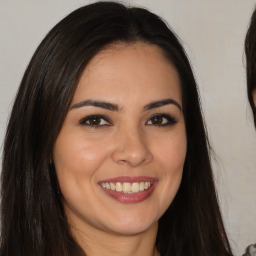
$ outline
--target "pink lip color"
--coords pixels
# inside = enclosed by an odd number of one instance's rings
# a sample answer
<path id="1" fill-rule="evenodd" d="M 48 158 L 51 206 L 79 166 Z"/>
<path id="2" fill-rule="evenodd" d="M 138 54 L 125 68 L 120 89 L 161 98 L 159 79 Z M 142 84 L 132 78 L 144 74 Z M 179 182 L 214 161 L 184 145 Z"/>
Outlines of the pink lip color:
<path id="1" fill-rule="evenodd" d="M 143 201 L 150 197 L 154 190 L 157 183 L 157 179 L 143 176 L 133 177 L 121 176 L 123 177 L 118 177 L 105 180 L 99 182 L 99 184 L 105 182 L 103 183 L 109 182 L 107 183 L 114 182 L 122 182 L 120 183 L 127 182 L 131 183 L 136 182 L 142 182 L 149 181 L 153 183 L 149 189 L 137 193 L 129 194 L 125 193 L 103 188 L 101 187 L 105 193 L 111 197 L 119 202 L 128 204 L 129 203 L 138 203 Z"/>

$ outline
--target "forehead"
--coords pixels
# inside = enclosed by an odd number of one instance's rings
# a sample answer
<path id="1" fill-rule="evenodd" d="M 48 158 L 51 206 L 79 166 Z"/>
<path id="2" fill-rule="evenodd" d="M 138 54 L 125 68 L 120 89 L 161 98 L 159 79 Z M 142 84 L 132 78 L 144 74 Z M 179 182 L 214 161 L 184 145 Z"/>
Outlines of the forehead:
<path id="1" fill-rule="evenodd" d="M 153 94 L 156 96 L 163 97 L 168 91 L 181 101 L 180 83 L 178 73 L 172 64 L 165 56 L 163 51 L 160 47 L 140 42 L 132 44 L 125 44 L 121 43 L 112 45 L 99 52 L 90 62 L 86 67 L 80 79 L 74 98 L 85 97 L 86 95 L 99 97 L 102 95 L 110 97 L 116 94 L 129 96 L 136 97 L 137 94 L 139 98 L 143 93 L 145 97 Z"/>
<path id="2" fill-rule="evenodd" d="M 131 56 L 136 56 L 137 60 L 141 59 L 148 60 L 152 60 L 146 64 L 147 68 L 154 68 L 157 66 L 153 64 L 155 63 L 161 66 L 158 67 L 166 66 L 170 66 L 176 71 L 171 60 L 167 58 L 165 53 L 163 49 L 156 45 L 146 43 L 138 41 L 138 42 L 129 44 L 120 42 L 121 43 L 115 43 L 107 46 L 96 55 L 89 63 L 86 67 L 84 71 L 85 73 L 89 71 L 91 67 L 95 68 L 97 66 L 103 65 L 107 62 L 112 63 L 112 64 L 116 63 L 120 64 L 120 58 L 124 61 L 121 63 L 129 65 L 132 60 Z"/>

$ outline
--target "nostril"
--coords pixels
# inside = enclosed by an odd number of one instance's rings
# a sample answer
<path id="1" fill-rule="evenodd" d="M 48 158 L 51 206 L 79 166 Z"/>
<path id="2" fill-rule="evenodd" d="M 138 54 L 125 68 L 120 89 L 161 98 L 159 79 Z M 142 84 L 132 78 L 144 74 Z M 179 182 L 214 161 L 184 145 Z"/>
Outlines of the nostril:
<path id="1" fill-rule="evenodd" d="M 127 162 L 126 160 L 125 160 L 118 160 L 118 163 L 123 165 L 128 163 Z"/>
<path id="2" fill-rule="evenodd" d="M 144 158 L 136 158 L 138 159 L 127 158 L 126 160 L 122 159 L 115 161 L 122 165 L 126 165 L 137 166 L 145 162 L 146 159 Z"/>

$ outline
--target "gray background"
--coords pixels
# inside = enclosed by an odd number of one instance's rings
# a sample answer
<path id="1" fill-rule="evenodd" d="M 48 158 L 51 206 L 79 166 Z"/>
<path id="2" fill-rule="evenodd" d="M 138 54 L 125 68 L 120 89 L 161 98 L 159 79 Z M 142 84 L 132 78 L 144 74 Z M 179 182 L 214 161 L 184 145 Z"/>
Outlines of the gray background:
<path id="1" fill-rule="evenodd" d="M 243 46 L 246 31 L 255 2 L 251 0 L 136 0 L 124 2 L 146 7 L 164 18 L 182 40 L 194 69 L 200 90 L 204 112 L 211 141 L 217 157 L 213 161 L 214 169 L 221 207 L 230 240 L 236 255 L 241 255 L 247 245 L 256 241 L 256 205 L 255 201 L 256 193 L 256 133 L 253 127 L 251 112 L 246 99 L 246 91 L 245 64 Z M 42 1 L 30 0 L 0 0 L 0 143 L 2 143 L 8 117 L 16 92 L 24 71 L 35 49 L 42 39 L 52 26 L 74 9 L 93 1 L 71 0 L 46 0 Z"/>

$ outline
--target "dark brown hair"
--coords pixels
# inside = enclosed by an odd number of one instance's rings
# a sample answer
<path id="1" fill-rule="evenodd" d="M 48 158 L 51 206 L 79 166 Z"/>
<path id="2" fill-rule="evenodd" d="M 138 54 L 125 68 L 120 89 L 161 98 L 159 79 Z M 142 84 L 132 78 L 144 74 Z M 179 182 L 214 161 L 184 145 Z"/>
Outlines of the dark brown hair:
<path id="1" fill-rule="evenodd" d="M 256 9 L 255 9 L 252 15 L 249 27 L 246 35 L 245 44 L 246 63 L 247 81 L 247 90 L 249 102 L 253 111 L 255 128 L 256 128 L 256 108 L 255 104 L 253 100 L 252 93 L 256 88 Z"/>
<path id="2" fill-rule="evenodd" d="M 209 147 L 202 117 L 196 83 L 187 57 L 177 37 L 159 17 L 145 9 L 128 7 L 118 3 L 110 2 L 99 2 L 77 9 L 57 24 L 47 35 L 39 46 L 32 58 L 23 78 L 11 113 L 4 144 L 2 173 L 1 238 L 0 256 L 75 256 L 84 254 L 70 233 L 62 203 L 54 167 L 50 162 L 54 143 L 61 128 L 75 91 L 79 78 L 89 61 L 106 46 L 116 42 L 131 44 L 140 41 L 160 47 L 178 72 L 181 83 L 187 139 L 187 150 L 182 181 L 176 197 L 168 209 L 160 219 L 156 245 L 162 256 L 200 256 L 228 256 L 232 255 L 222 220 L 217 199 L 209 156 Z"/>

